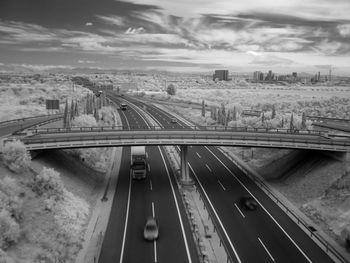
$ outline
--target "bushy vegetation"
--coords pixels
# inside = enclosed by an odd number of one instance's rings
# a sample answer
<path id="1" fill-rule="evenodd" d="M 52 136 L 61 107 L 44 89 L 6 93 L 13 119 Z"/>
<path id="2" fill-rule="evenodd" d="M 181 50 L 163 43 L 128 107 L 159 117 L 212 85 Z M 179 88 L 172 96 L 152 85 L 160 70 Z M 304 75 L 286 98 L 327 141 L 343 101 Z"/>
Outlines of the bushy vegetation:
<path id="1" fill-rule="evenodd" d="M 30 165 L 31 161 L 30 155 L 26 149 L 24 144 L 21 141 L 15 140 L 14 141 L 6 143 L 3 149 L 3 159 L 6 166 L 12 171 L 16 173 L 20 173 L 27 169 Z"/>
<path id="2" fill-rule="evenodd" d="M 32 186 L 32 190 L 40 196 L 44 195 L 45 196 L 50 199 L 56 201 L 62 199 L 63 192 L 64 190 L 64 186 L 58 172 L 51 168 L 48 168 L 44 167 L 41 172 L 37 175 L 35 176 L 34 181 Z"/>
<path id="3" fill-rule="evenodd" d="M 74 118 L 72 121 L 72 127 L 96 127 L 97 125 L 96 119 L 91 115 L 83 114 L 79 116 Z"/>
<path id="4" fill-rule="evenodd" d="M 17 242 L 20 235 L 20 229 L 18 223 L 14 220 L 16 219 L 12 218 L 8 211 L 4 209 L 0 211 L 0 247 L 1 249 L 5 249 Z"/>

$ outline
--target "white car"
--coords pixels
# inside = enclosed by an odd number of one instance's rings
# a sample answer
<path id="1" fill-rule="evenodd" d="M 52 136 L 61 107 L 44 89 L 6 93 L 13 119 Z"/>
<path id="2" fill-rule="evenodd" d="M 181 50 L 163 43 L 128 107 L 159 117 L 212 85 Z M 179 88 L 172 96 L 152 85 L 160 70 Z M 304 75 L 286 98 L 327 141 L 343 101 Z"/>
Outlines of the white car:
<path id="1" fill-rule="evenodd" d="M 159 228 L 157 220 L 152 216 L 150 216 L 149 218 L 148 216 L 144 229 L 144 239 L 151 241 L 158 239 L 159 233 Z"/>

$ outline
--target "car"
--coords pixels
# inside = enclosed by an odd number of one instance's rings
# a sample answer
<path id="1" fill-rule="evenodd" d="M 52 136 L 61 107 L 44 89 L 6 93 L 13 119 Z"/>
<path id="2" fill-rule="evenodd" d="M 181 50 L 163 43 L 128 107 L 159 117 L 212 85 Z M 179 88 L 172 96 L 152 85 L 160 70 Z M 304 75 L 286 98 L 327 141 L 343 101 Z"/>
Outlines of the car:
<path id="1" fill-rule="evenodd" d="M 240 198 L 240 203 L 242 207 L 246 210 L 250 210 L 252 211 L 257 209 L 258 205 L 256 200 L 251 196 L 244 196 Z"/>
<path id="2" fill-rule="evenodd" d="M 171 121 L 171 123 L 175 124 L 176 122 L 177 124 L 177 119 L 176 118 L 172 118 Z"/>
<path id="3" fill-rule="evenodd" d="M 122 110 L 127 110 L 127 104 L 123 103 L 121 103 L 120 108 Z"/>
<path id="4" fill-rule="evenodd" d="M 159 233 L 159 226 L 157 221 L 155 217 L 151 216 L 147 218 L 146 223 L 144 229 L 144 239 L 150 241 L 152 241 L 158 239 Z"/>

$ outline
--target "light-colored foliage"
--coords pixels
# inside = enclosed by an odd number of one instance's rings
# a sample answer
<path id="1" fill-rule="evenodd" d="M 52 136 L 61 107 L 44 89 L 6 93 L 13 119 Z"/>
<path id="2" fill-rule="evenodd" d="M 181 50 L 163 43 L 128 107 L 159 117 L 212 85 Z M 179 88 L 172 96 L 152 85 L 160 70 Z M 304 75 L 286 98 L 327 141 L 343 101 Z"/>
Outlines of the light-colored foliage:
<path id="1" fill-rule="evenodd" d="M 62 199 L 62 195 L 64 190 L 64 186 L 58 172 L 57 172 L 52 168 L 48 168 L 44 167 L 41 172 L 37 175 L 35 176 L 34 181 L 32 186 L 32 190 L 40 196 L 43 195 L 48 197 L 49 198 L 53 198 L 54 200 L 58 200 Z"/>
<path id="2" fill-rule="evenodd" d="M 6 143 L 3 149 L 3 159 L 6 166 L 12 171 L 18 173 L 20 173 L 27 169 L 30 165 L 31 164 L 31 160 L 30 155 L 26 149 L 25 146 L 21 141 L 15 140 L 16 141 L 8 142 Z"/>
<path id="3" fill-rule="evenodd" d="M 84 114 L 75 118 L 72 122 L 72 127 L 96 127 L 97 125 L 96 119 L 91 115 L 88 115 Z"/>
<path id="4" fill-rule="evenodd" d="M 99 111 L 99 116 L 100 114 L 99 121 L 99 125 L 102 126 L 116 126 L 118 125 L 117 122 L 114 112 L 114 109 L 110 107 L 102 107 Z"/>
<path id="5" fill-rule="evenodd" d="M 5 249 L 17 242 L 20 235 L 20 229 L 18 224 L 10 215 L 7 210 L 4 210 L 0 211 L 0 248 Z"/>

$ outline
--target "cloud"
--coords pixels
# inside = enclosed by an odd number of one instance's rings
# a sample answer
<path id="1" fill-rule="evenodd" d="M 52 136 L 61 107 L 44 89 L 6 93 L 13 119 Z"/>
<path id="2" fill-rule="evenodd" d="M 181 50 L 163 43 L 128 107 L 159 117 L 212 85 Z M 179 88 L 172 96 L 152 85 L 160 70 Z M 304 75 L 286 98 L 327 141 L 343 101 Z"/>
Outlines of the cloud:
<path id="1" fill-rule="evenodd" d="M 279 57 L 273 54 L 267 54 L 255 52 L 249 52 L 247 53 L 253 56 L 253 58 L 250 63 L 251 64 L 263 66 L 274 66 L 279 65 L 283 66 L 290 65 L 296 62 L 293 61 L 293 60 L 286 58 Z"/>
<path id="2" fill-rule="evenodd" d="M 348 20 L 348 12 L 350 9 L 350 2 L 347 0 L 336 1 L 322 0 L 292 0 L 281 0 L 277 1 L 273 0 L 265 0 L 262 4 L 261 0 L 247 0 L 243 1 L 221 0 L 214 1 L 210 0 L 195 0 L 197 1 L 179 0 L 175 1 L 171 0 L 131 0 L 130 2 L 137 4 L 143 4 L 155 6 L 163 10 L 164 13 L 182 17 L 199 17 L 206 14 L 227 15 L 232 15 L 244 13 L 250 13 L 259 10 L 264 13 L 293 14 L 297 17 L 300 17 L 308 19 L 321 19 L 326 20 L 343 19 Z"/>
<path id="3" fill-rule="evenodd" d="M 107 24 L 114 25 L 121 27 L 125 26 L 126 23 L 124 18 L 119 16 L 113 15 L 114 16 L 109 16 L 97 15 L 96 17 L 103 21 L 107 23 Z"/>
<path id="4" fill-rule="evenodd" d="M 93 26 L 93 23 L 92 22 L 88 22 L 84 25 L 87 26 Z"/>
<path id="5" fill-rule="evenodd" d="M 53 41 L 56 37 L 55 35 L 45 28 L 39 25 L 32 24 L 28 24 L 14 21 L 0 21 L 0 32 L 2 32 L 2 38 L 11 43 L 35 42 L 44 41 Z"/>
<path id="6" fill-rule="evenodd" d="M 142 27 L 136 28 L 132 28 L 130 26 L 125 32 L 125 34 L 139 34 L 144 32 L 146 30 Z"/>
<path id="7" fill-rule="evenodd" d="M 78 63 L 81 64 L 90 64 L 97 63 L 95 61 L 87 60 L 78 60 Z"/>
<path id="8" fill-rule="evenodd" d="M 350 35 L 350 24 L 340 24 L 342 25 L 338 25 L 337 28 L 341 36 L 345 37 L 349 37 Z"/>

